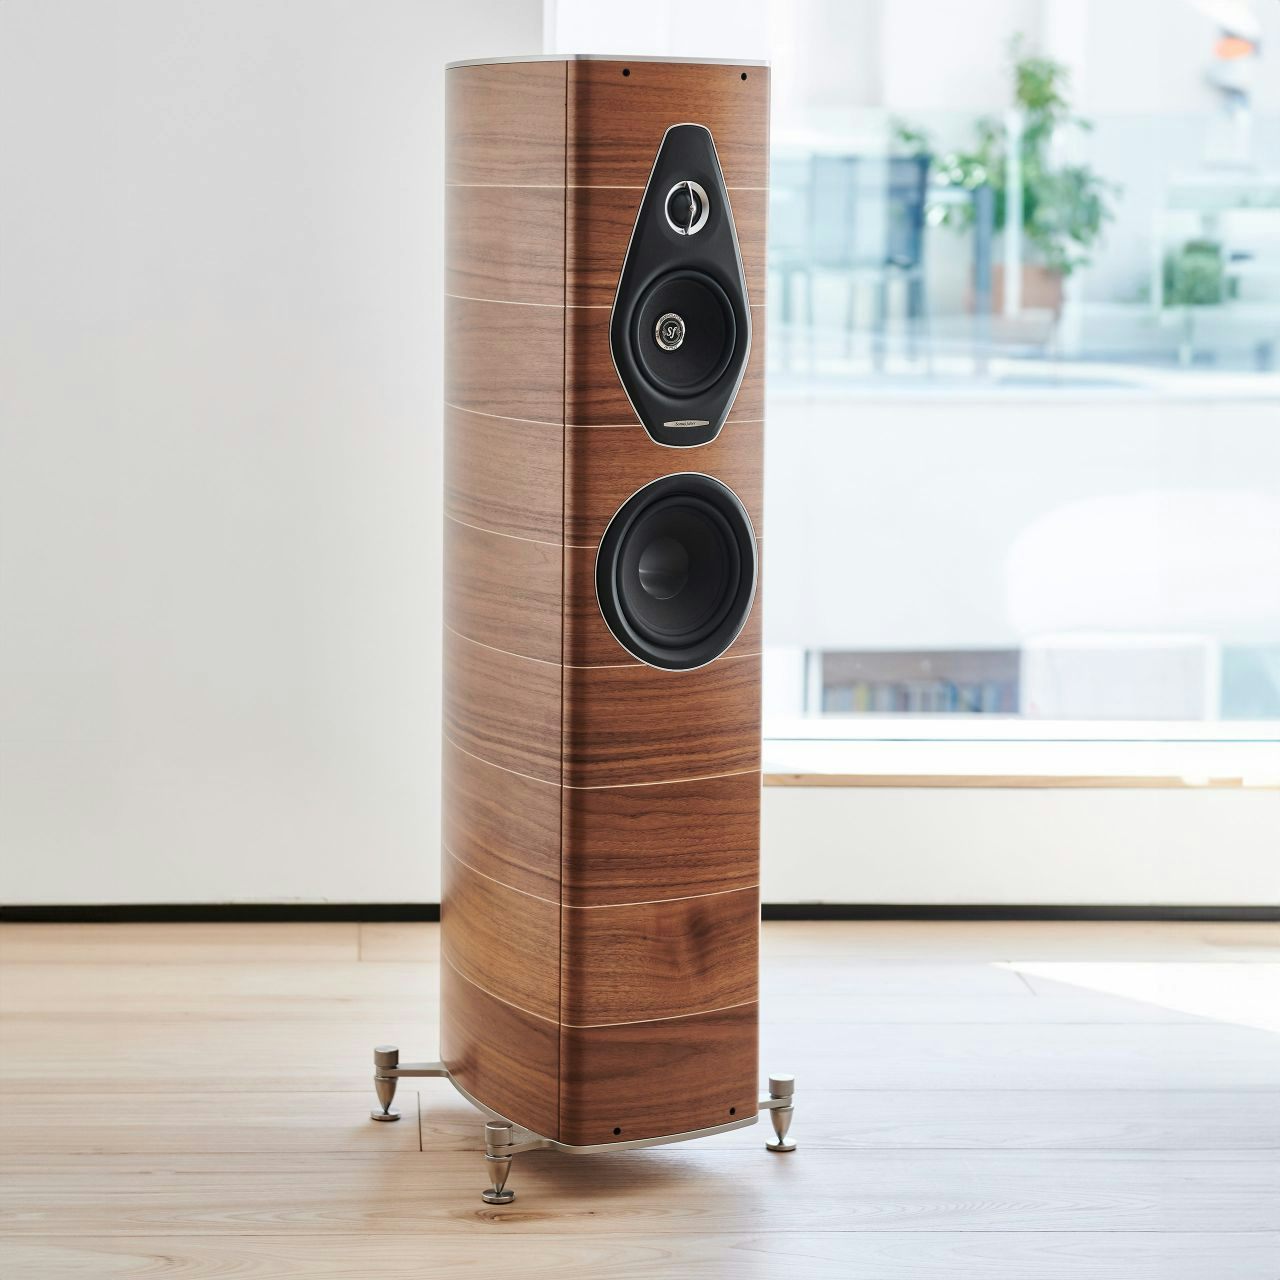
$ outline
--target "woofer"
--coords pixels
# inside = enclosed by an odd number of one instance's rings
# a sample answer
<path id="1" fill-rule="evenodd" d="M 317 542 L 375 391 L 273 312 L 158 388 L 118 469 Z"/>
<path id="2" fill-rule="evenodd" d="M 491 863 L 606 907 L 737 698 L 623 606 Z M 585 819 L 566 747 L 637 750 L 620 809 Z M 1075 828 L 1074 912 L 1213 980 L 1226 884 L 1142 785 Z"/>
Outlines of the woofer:
<path id="1" fill-rule="evenodd" d="M 686 670 L 709 664 L 733 643 L 750 613 L 758 575 L 754 532 L 744 506 L 727 486 L 707 475 L 682 473 L 659 478 L 633 495 L 614 515 L 601 542 L 596 563 L 596 588 L 601 611 L 613 635 L 630 653 L 650 665 L 671 670 Z"/>

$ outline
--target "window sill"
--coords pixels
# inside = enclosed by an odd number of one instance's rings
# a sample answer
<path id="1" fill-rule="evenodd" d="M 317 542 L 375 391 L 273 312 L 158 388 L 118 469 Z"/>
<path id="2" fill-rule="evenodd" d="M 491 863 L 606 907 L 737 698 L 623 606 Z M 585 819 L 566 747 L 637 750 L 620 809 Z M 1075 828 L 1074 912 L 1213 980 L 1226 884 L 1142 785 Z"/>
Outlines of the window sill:
<path id="1" fill-rule="evenodd" d="M 857 721 L 859 737 L 849 737 L 850 722 L 805 722 L 806 735 L 774 732 L 764 740 L 765 786 L 896 788 L 958 788 L 1197 789 L 1280 790 L 1280 745 L 1274 725 L 1252 734 L 1247 726 L 1230 726 L 1231 740 L 1209 738 L 1206 731 L 1221 733 L 1229 727 L 1219 724 L 1194 726 L 1203 736 L 1139 740 L 1114 737 L 1117 725 L 1104 726 L 1113 735 L 1103 739 L 1100 725 L 1071 725 L 1075 737 L 1039 737 L 1057 726 L 1006 721 L 981 726 L 904 723 Z M 904 737 L 908 726 L 922 736 Z M 1143 730 L 1168 727 L 1145 724 Z"/>

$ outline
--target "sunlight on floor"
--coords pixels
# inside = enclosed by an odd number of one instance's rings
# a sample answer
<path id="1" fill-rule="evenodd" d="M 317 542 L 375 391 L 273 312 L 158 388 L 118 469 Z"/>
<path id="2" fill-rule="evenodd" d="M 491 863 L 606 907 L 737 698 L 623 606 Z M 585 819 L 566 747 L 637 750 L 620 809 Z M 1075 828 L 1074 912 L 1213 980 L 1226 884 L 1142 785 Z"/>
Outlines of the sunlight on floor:
<path id="1" fill-rule="evenodd" d="M 1280 963 L 1188 962 L 1068 962 L 1008 961 L 1001 966 L 1029 977 L 1037 977 L 1220 1021 L 1280 1033 Z"/>

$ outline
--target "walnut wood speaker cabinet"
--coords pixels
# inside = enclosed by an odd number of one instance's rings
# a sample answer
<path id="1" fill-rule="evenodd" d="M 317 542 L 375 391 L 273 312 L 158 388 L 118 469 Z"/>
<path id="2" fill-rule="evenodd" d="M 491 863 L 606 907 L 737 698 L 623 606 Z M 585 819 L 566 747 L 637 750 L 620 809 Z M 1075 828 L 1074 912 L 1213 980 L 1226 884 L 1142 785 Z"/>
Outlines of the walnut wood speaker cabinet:
<path id="1" fill-rule="evenodd" d="M 589 1145 L 703 1129 L 754 1113 L 757 1087 L 757 978 L 761 635 L 755 593 L 761 520 L 764 215 L 767 180 L 768 72 L 757 66 L 566 60 L 458 66 L 447 71 L 446 446 L 442 1060 L 467 1093 L 516 1123 L 570 1145 Z"/>
<path id="2" fill-rule="evenodd" d="M 769 82 L 763 65 L 635 60 L 541 59 L 457 65 L 447 71 L 443 840 L 441 1072 L 481 1106 L 559 1147 L 637 1145 L 755 1121 L 757 1102 L 763 357 Z"/>

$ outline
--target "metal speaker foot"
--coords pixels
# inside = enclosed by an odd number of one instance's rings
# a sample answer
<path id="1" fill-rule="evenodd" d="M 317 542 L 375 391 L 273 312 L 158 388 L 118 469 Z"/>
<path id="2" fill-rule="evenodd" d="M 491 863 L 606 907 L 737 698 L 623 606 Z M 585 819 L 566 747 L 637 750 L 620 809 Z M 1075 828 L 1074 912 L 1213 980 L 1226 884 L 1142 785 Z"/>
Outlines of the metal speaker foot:
<path id="1" fill-rule="evenodd" d="M 482 1200 L 489 1205 L 503 1205 L 511 1203 L 515 1197 L 514 1191 L 505 1187 L 510 1171 L 512 1156 L 502 1150 L 513 1145 L 514 1133 L 513 1127 L 510 1123 L 490 1121 L 485 1124 L 485 1138 L 486 1148 L 485 1161 L 492 1185 L 482 1192 Z"/>
<path id="2" fill-rule="evenodd" d="M 393 1076 L 384 1076 L 384 1070 L 397 1068 L 399 1063 L 399 1051 L 397 1046 L 389 1045 L 379 1045 L 374 1048 L 374 1085 L 380 1108 L 370 1112 L 372 1120 L 388 1122 L 398 1120 L 401 1114 L 391 1106 L 396 1093 L 397 1079 Z"/>
<path id="3" fill-rule="evenodd" d="M 788 1139 L 788 1133 L 794 1114 L 793 1100 L 795 1088 L 794 1075 L 776 1075 L 769 1078 L 770 1095 L 763 1105 L 768 1107 L 772 1126 L 776 1136 L 775 1140 L 766 1142 L 766 1149 L 778 1153 L 786 1153 L 796 1150 L 796 1143 Z"/>

